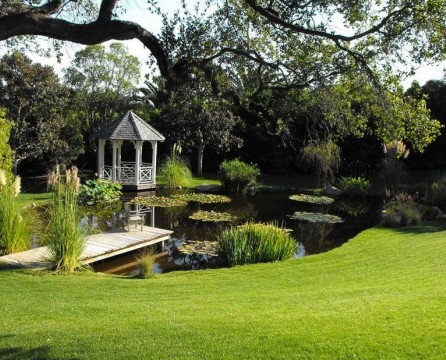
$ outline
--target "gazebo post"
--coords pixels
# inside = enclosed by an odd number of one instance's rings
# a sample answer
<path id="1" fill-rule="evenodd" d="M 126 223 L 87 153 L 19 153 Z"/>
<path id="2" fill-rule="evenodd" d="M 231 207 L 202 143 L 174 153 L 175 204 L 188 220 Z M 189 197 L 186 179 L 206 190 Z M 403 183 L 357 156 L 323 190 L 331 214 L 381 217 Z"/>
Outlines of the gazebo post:
<path id="1" fill-rule="evenodd" d="M 152 146 L 152 183 L 155 184 L 156 182 L 156 177 L 157 159 L 157 141 L 150 141 Z"/>
<path id="2" fill-rule="evenodd" d="M 112 182 L 116 182 L 117 180 L 116 172 L 117 168 L 117 155 L 118 141 L 114 140 L 112 140 L 112 147 L 113 151 L 112 156 Z"/>
<path id="3" fill-rule="evenodd" d="M 98 139 L 98 163 L 97 176 L 101 179 L 103 179 L 104 175 L 104 152 L 106 140 L 104 139 Z"/>
<path id="4" fill-rule="evenodd" d="M 137 141 L 134 143 L 135 149 L 135 175 L 136 185 L 138 185 L 140 181 L 140 174 L 142 155 L 142 150 L 143 142 L 141 141 Z"/>

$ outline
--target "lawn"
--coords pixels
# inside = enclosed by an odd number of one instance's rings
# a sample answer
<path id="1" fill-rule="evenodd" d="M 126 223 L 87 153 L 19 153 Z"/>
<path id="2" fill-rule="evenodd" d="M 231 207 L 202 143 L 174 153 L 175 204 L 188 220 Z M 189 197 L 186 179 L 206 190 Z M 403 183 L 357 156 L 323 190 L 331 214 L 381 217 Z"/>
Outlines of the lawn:
<path id="1" fill-rule="evenodd" d="M 1 359 L 324 359 L 443 359 L 446 352 L 446 227 L 444 223 L 401 229 L 373 228 L 362 233 L 343 246 L 327 253 L 283 262 L 204 271 L 171 273 L 144 280 L 88 273 L 70 276 L 10 270 L 0 270 L 0 305 L 3 311 L 1 319 L 0 354 Z"/>

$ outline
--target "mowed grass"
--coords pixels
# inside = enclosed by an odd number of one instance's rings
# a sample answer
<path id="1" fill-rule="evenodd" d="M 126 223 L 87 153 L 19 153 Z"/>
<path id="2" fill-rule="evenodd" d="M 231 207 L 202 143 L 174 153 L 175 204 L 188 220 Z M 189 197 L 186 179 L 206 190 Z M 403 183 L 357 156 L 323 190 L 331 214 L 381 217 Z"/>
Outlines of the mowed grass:
<path id="1" fill-rule="evenodd" d="M 1 310 L 0 358 L 5 359 L 390 359 L 444 359 L 446 351 L 446 228 L 444 223 L 401 229 L 373 228 L 362 233 L 343 246 L 328 253 L 276 263 L 242 266 L 229 269 L 170 273 L 146 280 L 87 273 L 70 276 L 9 270 L 0 271 Z"/>

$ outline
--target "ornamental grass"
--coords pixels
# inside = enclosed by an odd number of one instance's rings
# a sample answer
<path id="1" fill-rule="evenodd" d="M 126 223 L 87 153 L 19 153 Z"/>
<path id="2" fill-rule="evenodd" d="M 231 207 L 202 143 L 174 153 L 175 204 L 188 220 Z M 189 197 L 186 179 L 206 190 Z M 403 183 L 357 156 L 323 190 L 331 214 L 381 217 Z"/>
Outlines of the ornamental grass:
<path id="1" fill-rule="evenodd" d="M 219 235 L 218 240 L 219 252 L 226 263 L 230 266 L 241 265 L 255 263 L 279 261 L 292 257 L 296 250 L 296 242 L 287 230 L 272 224 L 252 223 L 248 223 L 238 227 L 232 227 L 225 230 Z"/>
<path id="2" fill-rule="evenodd" d="M 53 263 L 56 270 L 64 272 L 72 272 L 76 269 L 81 267 L 80 258 L 85 247 L 85 233 L 81 226 L 77 200 L 80 183 L 77 173 L 77 169 L 74 167 L 66 171 L 62 178 L 58 166 L 55 171 L 51 173 L 48 178 L 49 187 L 53 190 L 53 203 L 49 210 L 49 222 L 46 231 L 45 242 L 50 253 L 49 260 Z"/>
<path id="3" fill-rule="evenodd" d="M 16 176 L 12 184 L 8 179 L 5 171 L 0 169 L 0 251 L 4 254 L 9 254 L 27 250 L 30 245 L 30 234 L 26 222 L 21 214 L 20 207 L 16 201 L 17 196 L 20 192 L 20 177 Z"/>

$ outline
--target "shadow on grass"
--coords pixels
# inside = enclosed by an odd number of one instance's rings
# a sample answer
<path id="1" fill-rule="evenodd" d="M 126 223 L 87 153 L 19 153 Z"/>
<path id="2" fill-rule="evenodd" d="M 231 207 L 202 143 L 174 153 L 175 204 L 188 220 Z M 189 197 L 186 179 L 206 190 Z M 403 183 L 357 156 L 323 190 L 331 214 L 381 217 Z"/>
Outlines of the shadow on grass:
<path id="1" fill-rule="evenodd" d="M 49 347 L 45 346 L 41 346 L 43 347 L 39 347 L 32 349 L 25 349 L 18 347 L 13 347 L 2 349 L 0 349 L 0 358 L 3 360 L 27 360 L 31 359 L 40 360 L 44 360 L 57 359 L 54 357 L 50 357 L 49 352 Z"/>
<path id="2" fill-rule="evenodd" d="M 394 230 L 401 233 L 410 234 L 417 234 L 434 233 L 439 232 L 446 231 L 446 222 L 442 222 L 438 221 L 440 222 L 436 222 L 422 223 L 421 225 L 399 228 L 398 228 Z"/>

